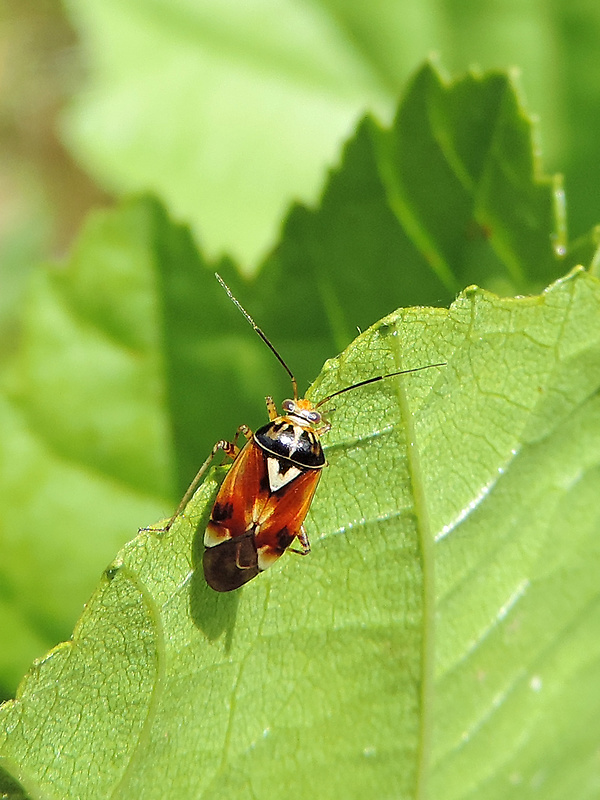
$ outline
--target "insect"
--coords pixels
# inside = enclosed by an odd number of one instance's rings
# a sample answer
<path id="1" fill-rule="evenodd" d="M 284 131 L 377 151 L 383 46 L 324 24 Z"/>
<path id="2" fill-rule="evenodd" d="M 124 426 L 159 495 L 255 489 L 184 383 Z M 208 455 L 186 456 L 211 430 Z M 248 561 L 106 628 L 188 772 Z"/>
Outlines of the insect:
<path id="1" fill-rule="evenodd" d="M 239 588 L 272 565 L 287 549 L 305 556 L 310 552 L 310 543 L 303 524 L 319 482 L 326 461 L 320 439 L 332 427 L 318 409 L 340 394 L 394 376 L 442 365 L 434 364 L 372 377 L 332 393 L 315 404 L 307 399 L 298 397 L 297 381 L 290 369 L 270 341 L 235 297 L 220 276 L 215 275 L 231 300 L 286 370 L 292 382 L 293 399 L 284 399 L 280 415 L 271 396 L 265 398 L 270 421 L 254 433 L 244 424 L 239 426 L 233 441 L 221 440 L 216 443 L 186 492 L 178 508 L 163 530 L 167 532 L 187 504 L 215 456 L 220 450 L 233 462 L 217 494 L 205 532 L 203 564 L 205 578 L 209 586 L 219 592 L 226 592 Z M 240 449 L 237 443 L 241 435 L 247 440 Z M 300 548 L 290 547 L 296 539 Z"/>

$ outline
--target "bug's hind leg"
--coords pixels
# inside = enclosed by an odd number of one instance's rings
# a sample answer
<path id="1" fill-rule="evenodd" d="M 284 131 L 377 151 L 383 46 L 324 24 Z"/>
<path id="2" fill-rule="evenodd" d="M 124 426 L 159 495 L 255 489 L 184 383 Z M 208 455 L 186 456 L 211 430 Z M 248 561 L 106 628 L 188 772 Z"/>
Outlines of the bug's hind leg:
<path id="1" fill-rule="evenodd" d="M 213 447 L 209 455 L 203 463 L 185 493 L 173 515 L 163 527 L 147 527 L 138 529 L 142 531 L 160 532 L 164 533 L 168 532 L 177 518 L 183 511 L 199 485 L 203 477 L 217 453 L 221 451 L 232 460 L 236 458 L 240 450 L 236 442 L 241 434 L 249 441 L 252 437 L 252 431 L 245 425 L 240 425 L 237 430 L 233 442 L 225 440 L 219 440 Z"/>
<path id="2" fill-rule="evenodd" d="M 297 535 L 298 540 L 302 548 L 302 549 L 293 548 L 289 547 L 289 551 L 303 556 L 307 555 L 311 552 L 311 548 L 309 540 L 305 530 L 304 525 L 302 525 Z"/>

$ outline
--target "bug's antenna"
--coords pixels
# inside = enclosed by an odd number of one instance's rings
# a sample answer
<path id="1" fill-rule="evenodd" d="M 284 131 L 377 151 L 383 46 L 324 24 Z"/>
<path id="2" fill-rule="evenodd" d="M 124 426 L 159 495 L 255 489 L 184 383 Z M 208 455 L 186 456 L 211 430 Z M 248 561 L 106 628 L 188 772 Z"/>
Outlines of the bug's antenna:
<path id="1" fill-rule="evenodd" d="M 434 364 L 403 370 L 373 377 L 359 382 L 350 386 L 346 387 L 331 394 L 316 403 L 315 408 L 322 406 L 334 397 L 354 389 L 386 379 L 396 376 L 405 374 L 412 373 L 431 368 L 445 366 L 447 362 L 442 362 Z"/>
<path id="2" fill-rule="evenodd" d="M 273 353 L 286 371 L 291 379 L 294 397 L 294 401 L 298 399 L 297 382 L 292 372 L 266 335 L 254 321 L 247 311 L 243 307 L 233 294 L 228 286 L 217 272 L 215 276 L 227 294 L 230 299 L 247 320 L 254 330 Z"/>

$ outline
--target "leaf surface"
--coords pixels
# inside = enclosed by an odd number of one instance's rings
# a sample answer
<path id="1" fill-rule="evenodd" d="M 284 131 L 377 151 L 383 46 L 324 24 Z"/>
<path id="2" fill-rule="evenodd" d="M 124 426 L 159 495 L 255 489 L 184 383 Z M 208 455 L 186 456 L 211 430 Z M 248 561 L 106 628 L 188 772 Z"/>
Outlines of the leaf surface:
<path id="1" fill-rule="evenodd" d="M 326 450 L 329 462 L 308 520 L 314 551 L 307 560 L 288 555 L 237 593 L 217 595 L 205 586 L 199 565 L 203 527 L 220 472 L 212 474 L 169 536 L 144 532 L 126 546 L 108 572 L 78 625 L 73 642 L 59 647 L 24 681 L 16 701 L 2 707 L 2 762 L 30 792 L 63 797 L 232 797 L 313 796 L 317 785 L 321 797 L 446 798 L 591 796 L 598 777 L 594 722 L 600 709 L 596 688 L 598 656 L 597 515 L 600 358 L 600 285 L 580 269 L 536 297 L 503 300 L 473 287 L 448 309 L 408 309 L 388 316 L 327 365 L 311 392 L 316 399 L 374 372 L 446 360 L 448 365 L 376 384 L 336 398 Z"/>

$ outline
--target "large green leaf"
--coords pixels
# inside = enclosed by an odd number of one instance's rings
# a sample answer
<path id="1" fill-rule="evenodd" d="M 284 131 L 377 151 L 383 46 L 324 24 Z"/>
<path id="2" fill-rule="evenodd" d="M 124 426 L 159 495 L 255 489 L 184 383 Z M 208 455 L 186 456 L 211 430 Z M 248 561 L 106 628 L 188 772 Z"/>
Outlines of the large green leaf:
<path id="1" fill-rule="evenodd" d="M 517 67 L 531 108 L 545 121 L 542 139 L 548 164 L 564 173 L 569 190 L 570 228 L 578 235 L 597 222 L 594 188 L 600 180 L 597 40 L 600 33 L 600 10 L 593 4 L 507 4 L 484 0 L 451 4 L 437 0 L 380 0 L 370 4 L 340 0 L 301 3 L 279 0 L 274 3 L 165 0 L 70 0 L 66 5 L 84 43 L 88 80 L 83 85 L 68 120 L 68 138 L 75 153 L 102 183 L 120 191 L 153 187 L 167 199 L 170 207 L 203 234 L 212 252 L 226 249 L 248 265 L 275 240 L 279 217 L 289 201 L 297 197 L 309 202 L 317 196 L 326 167 L 337 163 L 337 150 L 359 115 L 370 111 L 387 122 L 408 76 L 430 53 L 439 53 L 443 64 L 457 74 L 475 64 L 485 69 Z"/>
<path id="2" fill-rule="evenodd" d="M 471 74 L 450 83 L 443 80 L 437 70 L 427 63 L 411 81 L 390 128 L 383 128 L 372 119 L 365 119 L 345 149 L 342 167 L 331 175 L 318 209 L 294 208 L 286 221 L 281 242 L 267 262 L 260 278 L 269 281 L 271 270 L 277 270 L 279 295 L 292 292 L 305 308 L 316 307 L 319 312 L 311 322 L 310 334 L 315 339 L 321 329 L 332 332 L 340 350 L 347 345 L 357 324 L 365 326 L 389 311 L 390 300 L 398 305 L 451 303 L 458 291 L 473 282 L 506 294 L 535 293 L 563 273 L 566 244 L 564 200 L 559 176 L 545 177 L 532 143 L 531 122 L 520 103 L 513 81 L 503 73 Z M 290 332 L 296 341 L 302 336 L 303 318 L 290 319 L 285 303 L 277 304 L 279 329 Z"/>
<path id="3" fill-rule="evenodd" d="M 9 370 L 2 374 L 0 468 L 0 500 L 2 508 L 0 581 L 2 606 L 0 662 L 3 685 L 13 683 L 28 661 L 42 653 L 50 643 L 64 637 L 90 591 L 90 582 L 144 518 L 162 512 L 160 498 L 169 492 L 171 477 L 168 429 L 160 401 L 160 362 L 157 346 L 156 313 L 151 294 L 152 271 L 143 208 L 131 208 L 112 219 L 93 218 L 67 270 L 37 270 L 29 288 L 20 348 Z"/>
<path id="4" fill-rule="evenodd" d="M 460 72 L 475 62 L 489 68 L 519 64 L 534 98 L 533 107 L 554 120 L 557 114 L 555 62 L 546 55 L 562 51 L 553 40 L 552 11 L 546 12 L 547 34 L 541 37 L 536 13 L 491 8 L 486 3 L 476 17 L 471 7 L 449 9 L 437 2 L 404 4 L 381 0 L 375 6 L 329 0 L 307 4 L 280 0 L 268 3 L 173 0 L 69 0 L 67 6 L 82 38 L 89 63 L 89 81 L 70 110 L 65 127 L 72 149 L 101 183 L 116 191 L 154 190 L 164 199 L 172 213 L 190 222 L 211 253 L 231 252 L 242 265 L 256 265 L 276 240 L 281 217 L 292 200 L 314 203 L 322 186 L 325 168 L 336 163 L 339 148 L 363 114 L 371 112 L 388 124 L 410 72 L 432 52 L 441 52 L 444 61 Z M 524 45 L 516 47 L 514 32 L 520 21 Z M 505 26 L 513 35 L 506 38 L 497 33 Z"/>
<path id="5" fill-rule="evenodd" d="M 2 708 L 2 764 L 32 796 L 85 797 L 314 797 L 448 798 L 593 797 L 600 778 L 595 721 L 600 711 L 598 676 L 600 609 L 597 493 L 600 479 L 600 283 L 579 269 L 539 296 L 505 300 L 471 287 L 448 309 L 412 309 L 396 312 L 358 338 L 344 354 L 327 364 L 311 393 L 316 398 L 374 372 L 446 359 L 447 366 L 389 380 L 336 398 L 327 448 L 329 463 L 308 521 L 314 552 L 304 560 L 290 555 L 235 594 L 217 595 L 205 586 L 199 565 L 203 526 L 220 472 L 212 474 L 170 534 L 143 533 L 125 547 L 106 574 L 69 643 L 60 646 L 31 672 L 13 701 Z"/>
<path id="6" fill-rule="evenodd" d="M 94 76 L 93 91 L 85 93 L 70 114 L 69 137 L 84 160 L 104 183 L 119 189 L 159 191 L 167 199 L 173 212 L 194 222 L 214 253 L 224 249 L 255 263 L 275 237 L 279 220 L 292 196 L 316 199 L 324 162 L 334 160 L 341 140 L 347 136 L 365 107 L 391 111 L 395 100 L 385 74 L 357 47 L 352 35 L 324 8 L 288 2 L 254 4 L 147 0 L 139 2 L 73 0 L 68 5 L 85 41 Z M 386 15 L 397 27 L 399 12 L 390 4 Z"/>

